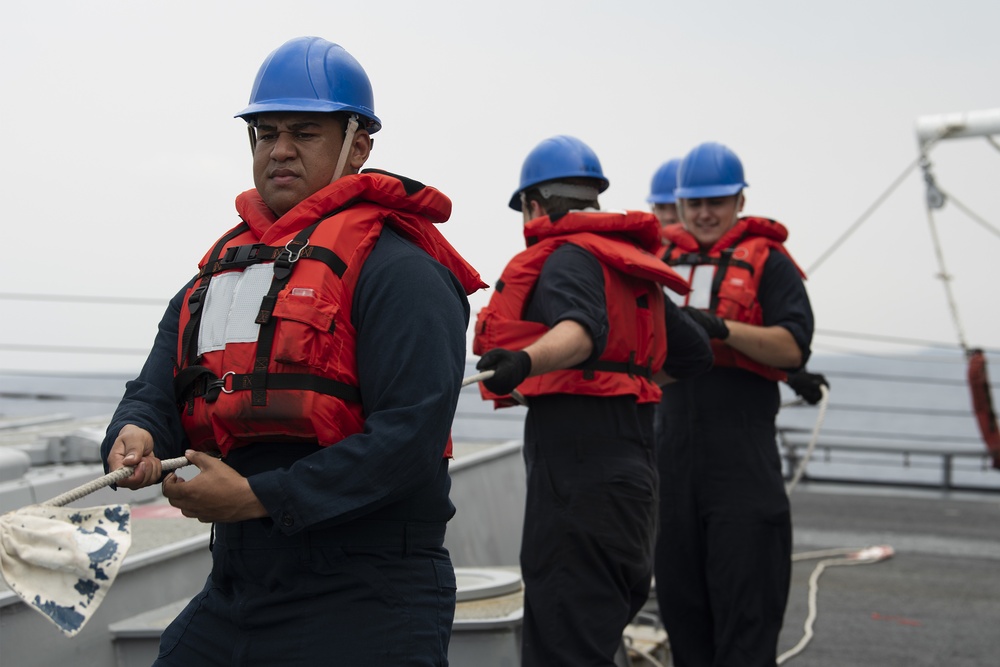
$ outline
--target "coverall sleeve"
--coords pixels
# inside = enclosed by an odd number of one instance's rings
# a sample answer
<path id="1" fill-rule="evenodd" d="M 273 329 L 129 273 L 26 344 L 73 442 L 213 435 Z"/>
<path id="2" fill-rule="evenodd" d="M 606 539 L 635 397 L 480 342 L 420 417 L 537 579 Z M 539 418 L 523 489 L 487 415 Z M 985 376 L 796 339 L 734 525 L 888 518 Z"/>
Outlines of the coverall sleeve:
<path id="1" fill-rule="evenodd" d="M 763 313 L 763 326 L 782 326 L 790 332 L 801 350 L 802 360 L 800 368 L 805 367 L 811 353 L 810 347 L 814 331 L 813 313 L 804 282 L 792 261 L 782 253 L 773 249 L 765 263 L 759 289 L 758 297 Z"/>
<path id="2" fill-rule="evenodd" d="M 594 348 L 591 355 L 584 363 L 598 359 L 603 353 L 607 343 L 609 326 L 604 289 L 604 274 L 600 263 L 592 254 L 577 246 L 567 243 L 554 250 L 543 265 L 533 294 L 526 309 L 526 319 L 541 322 L 550 328 L 564 320 L 572 320 L 580 324 L 591 336 Z"/>

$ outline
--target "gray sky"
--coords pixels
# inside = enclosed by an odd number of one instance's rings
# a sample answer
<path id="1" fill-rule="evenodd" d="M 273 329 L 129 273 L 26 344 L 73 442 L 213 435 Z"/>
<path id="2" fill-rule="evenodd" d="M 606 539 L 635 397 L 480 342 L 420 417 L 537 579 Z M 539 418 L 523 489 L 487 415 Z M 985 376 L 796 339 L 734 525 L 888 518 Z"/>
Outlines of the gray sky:
<path id="1" fill-rule="evenodd" d="M 491 284 L 523 244 L 519 215 L 506 208 L 525 156 L 538 141 L 555 134 L 573 134 L 595 148 L 612 186 L 601 198 L 604 209 L 644 208 L 649 182 L 659 164 L 705 140 L 721 141 L 741 155 L 749 183 L 746 213 L 776 218 L 792 230 L 788 248 L 808 268 L 885 190 L 917 155 L 914 122 L 918 116 L 998 107 L 1000 2 L 986 1 L 703 2 L 563 1 L 333 3 L 329 1 L 227 2 L 54 1 L 9 5 L 0 28 L 2 119 L 8 158 L 2 163 L 5 256 L 0 265 L 0 292 L 168 299 L 191 276 L 208 245 L 236 222 L 233 198 L 253 184 L 244 123 L 231 116 L 245 106 L 257 67 L 268 53 L 289 38 L 311 33 L 341 44 L 362 63 L 373 83 L 377 113 L 383 122 L 369 166 L 400 173 L 437 187 L 452 198 L 455 212 L 441 230 Z M 807 281 L 819 329 L 948 342 L 957 341 L 937 272 L 918 171 Z M 8 314 L 0 331 L 0 344 L 149 347 L 162 309 L 158 306 L 107 306 L 1 300 Z M 997 261 L 1000 240 L 950 205 L 938 215 L 943 248 L 969 343 L 1000 349 Z M 1000 227 L 1000 152 L 981 138 L 944 143 L 931 154 L 939 184 L 992 224 Z M 119 370 L 137 368 L 141 357 L 62 354 L 0 349 L 0 369 Z M 861 342 L 819 334 L 816 352 L 863 346 Z M 473 313 L 486 303 L 490 291 L 472 297 Z"/>

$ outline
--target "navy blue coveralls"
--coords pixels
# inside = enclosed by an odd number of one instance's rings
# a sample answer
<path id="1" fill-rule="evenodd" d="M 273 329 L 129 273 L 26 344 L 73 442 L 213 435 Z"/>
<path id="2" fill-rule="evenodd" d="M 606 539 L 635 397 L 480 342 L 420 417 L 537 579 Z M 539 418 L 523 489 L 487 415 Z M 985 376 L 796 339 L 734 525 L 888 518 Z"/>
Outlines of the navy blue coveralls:
<path id="1" fill-rule="evenodd" d="M 775 420 L 779 407 L 778 383 L 741 369 L 716 367 L 707 374 L 665 387 L 657 423 L 658 467 L 661 479 L 661 530 L 657 541 L 655 575 L 658 604 L 669 638 L 673 663 L 678 667 L 773 667 L 788 594 L 791 564 L 791 518 L 776 441 Z M 803 283 L 793 264 L 781 253 L 772 252 L 765 263 L 758 299 L 763 309 L 763 326 L 784 326 L 798 343 L 805 366 L 813 331 L 813 315 Z"/>
<path id="2" fill-rule="evenodd" d="M 653 425 L 655 404 L 637 404 L 634 397 L 600 397 L 560 394 L 531 397 L 525 424 L 524 454 L 527 473 L 527 494 L 520 562 L 525 586 L 522 667 L 612 665 L 625 627 L 648 598 L 657 520 L 657 475 L 655 467 Z M 568 319 L 581 323 L 594 341 L 593 360 L 601 356 L 609 336 L 602 267 L 595 257 L 577 246 L 565 243 L 546 260 L 524 318 L 551 326 Z M 668 360 L 664 370 L 678 378 L 706 371 L 713 357 L 705 333 L 671 303 L 667 303 Z"/>
<path id="3" fill-rule="evenodd" d="M 361 395 L 366 414 L 365 431 L 325 448 L 307 444 L 254 444 L 232 450 L 225 462 L 243 475 L 270 515 L 266 518 L 214 526 L 213 567 L 203 589 L 162 634 L 157 666 L 353 666 L 445 665 L 455 605 L 456 581 L 450 557 L 443 545 L 446 523 L 456 511 L 449 499 L 450 479 L 442 450 L 450 430 L 464 368 L 469 307 L 463 287 L 445 267 L 386 227 L 360 272 L 351 319 L 358 332 L 357 353 Z M 171 383 L 183 289 L 169 304 L 148 360 L 138 378 L 130 383 L 111 423 L 103 447 L 105 458 L 123 424 L 133 423 L 152 432 L 159 458 L 181 456 L 188 445 L 178 419 Z"/>

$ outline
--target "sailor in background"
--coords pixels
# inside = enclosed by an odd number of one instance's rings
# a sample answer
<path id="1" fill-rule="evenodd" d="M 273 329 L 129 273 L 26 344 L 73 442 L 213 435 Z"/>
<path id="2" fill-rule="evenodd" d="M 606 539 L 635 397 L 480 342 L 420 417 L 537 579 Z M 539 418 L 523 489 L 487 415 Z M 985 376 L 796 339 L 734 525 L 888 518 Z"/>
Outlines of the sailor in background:
<path id="1" fill-rule="evenodd" d="M 434 226 L 448 219 L 452 202 L 440 192 L 409 179 L 373 170 L 359 171 L 370 156 L 373 133 L 379 130 L 369 79 L 359 63 L 340 46 L 314 36 L 290 40 L 269 55 L 260 68 L 246 109 L 237 114 L 249 124 L 255 188 L 236 197 L 240 223 L 220 239 L 201 260 L 198 275 L 171 301 L 140 377 L 128 384 L 101 449 L 110 470 L 133 464 L 136 472 L 118 486 L 137 488 L 161 481 L 160 459 L 185 455 L 200 471 L 187 482 L 172 474 L 163 481 L 163 493 L 185 516 L 213 523 L 212 570 L 202 590 L 162 633 L 157 666 L 299 665 L 434 666 L 445 665 L 456 599 L 456 579 L 444 541 L 446 524 L 456 511 L 449 498 L 450 431 L 464 369 L 469 306 L 466 295 L 485 285 Z"/>
<path id="2" fill-rule="evenodd" d="M 654 174 L 650 187 L 650 193 L 646 200 L 650 204 L 652 213 L 656 216 L 662 226 L 674 224 L 678 222 L 675 191 L 677 170 L 680 163 L 680 158 L 673 158 L 663 163 Z"/>
<path id="3" fill-rule="evenodd" d="M 495 375 L 482 383 L 482 396 L 500 407 L 527 400 L 524 447 L 527 475 L 527 494 L 520 562 L 525 588 L 522 663 L 524 667 L 613 665 L 625 627 L 648 598 L 657 518 L 657 478 L 654 460 L 653 412 L 662 392 L 657 383 L 694 376 L 711 368 L 711 347 L 699 327 L 663 297 L 662 285 L 686 294 L 687 284 L 653 253 L 660 249 L 659 224 L 653 214 L 635 211 L 609 212 L 599 211 L 598 194 L 609 186 L 595 152 L 575 137 L 559 136 L 542 141 L 524 160 L 519 186 L 508 206 L 522 213 L 527 249 L 514 257 L 504 270 L 488 306 L 478 314 L 473 351 L 482 356 L 476 368 L 495 370 Z"/>
<path id="4" fill-rule="evenodd" d="M 745 183 L 742 163 L 734 152 L 719 143 L 703 143 L 689 152 L 678 166 L 676 195 L 681 222 L 664 228 L 663 258 L 691 282 L 691 293 L 673 298 L 701 325 L 712 340 L 715 359 L 712 371 L 686 382 L 666 386 L 658 417 L 658 463 L 661 479 L 661 527 L 655 558 L 656 593 L 676 667 L 741 666 L 770 667 L 776 664 L 777 642 L 788 597 L 792 537 L 790 512 L 776 443 L 775 420 L 779 407 L 778 383 L 807 362 L 813 333 L 813 317 L 802 274 L 783 246 L 788 231 L 779 222 L 759 217 L 742 217 Z"/>

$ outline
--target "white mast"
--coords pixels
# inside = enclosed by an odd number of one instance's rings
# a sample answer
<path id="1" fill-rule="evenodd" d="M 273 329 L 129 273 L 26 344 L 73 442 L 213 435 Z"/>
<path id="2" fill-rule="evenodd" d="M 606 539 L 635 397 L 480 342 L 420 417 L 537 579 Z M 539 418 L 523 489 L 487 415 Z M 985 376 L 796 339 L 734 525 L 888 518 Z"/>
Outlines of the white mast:
<path id="1" fill-rule="evenodd" d="M 918 118 L 916 122 L 916 134 L 922 150 L 929 143 L 939 140 L 966 137 L 986 136 L 1000 134 L 1000 108 L 992 109 L 923 116 Z"/>
<path id="2" fill-rule="evenodd" d="M 950 313 L 962 348 L 968 355 L 970 351 L 959 316 L 957 304 L 951 286 L 952 276 L 947 270 L 933 211 L 944 206 L 948 196 L 937 185 L 931 170 L 931 163 L 927 155 L 933 145 L 942 140 L 967 137 L 986 137 L 989 142 L 1000 148 L 991 135 L 1000 134 L 1000 109 L 981 110 L 919 117 L 916 122 L 916 130 L 919 146 L 919 163 L 923 171 L 926 188 L 927 216 L 939 271 L 937 277 L 942 281 Z"/>

